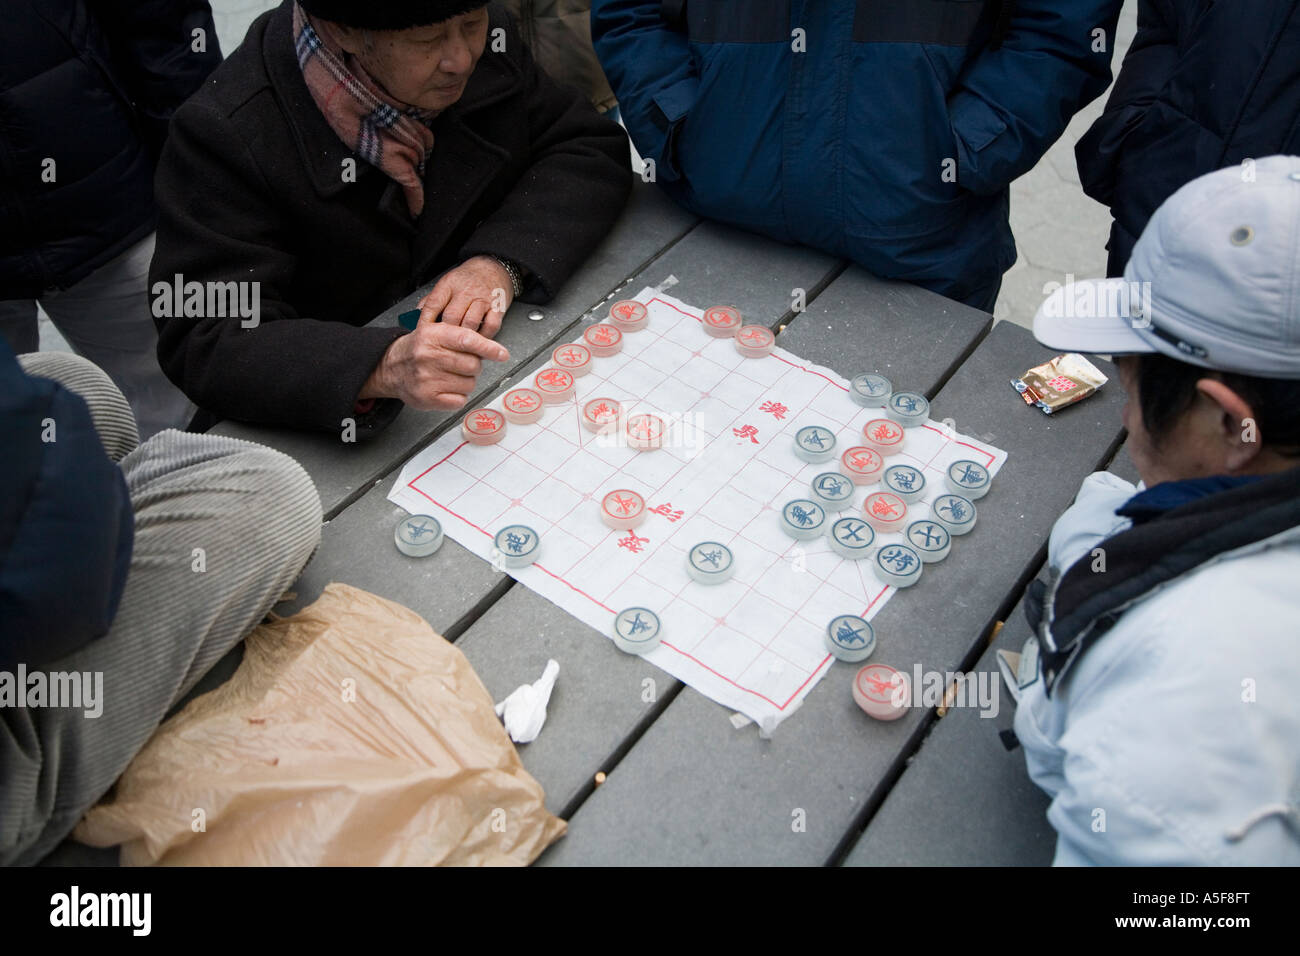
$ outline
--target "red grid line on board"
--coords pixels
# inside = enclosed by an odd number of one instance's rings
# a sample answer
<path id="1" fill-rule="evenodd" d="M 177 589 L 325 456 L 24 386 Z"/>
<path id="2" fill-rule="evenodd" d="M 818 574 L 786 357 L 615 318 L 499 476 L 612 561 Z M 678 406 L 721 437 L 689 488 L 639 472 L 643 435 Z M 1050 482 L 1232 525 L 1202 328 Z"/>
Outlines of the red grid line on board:
<path id="1" fill-rule="evenodd" d="M 832 656 L 827 654 L 819 664 L 809 672 L 806 678 L 784 702 L 778 702 L 757 691 L 745 686 L 717 671 L 693 655 L 665 641 L 661 645 L 669 648 L 680 655 L 734 687 L 766 702 L 779 710 L 784 711 L 803 691 L 814 678 L 824 670 L 828 662 L 832 661 Z M 461 442 L 446 455 L 413 478 L 408 483 L 408 487 L 444 511 L 456 517 L 467 525 L 477 530 L 489 538 L 493 538 L 492 534 L 452 509 L 436 501 L 415 484 L 435 469 L 449 460 L 465 446 L 468 442 Z M 573 584 L 561 574 L 557 574 L 539 563 L 535 563 L 531 566 L 538 568 L 553 579 L 563 584 L 575 593 L 585 597 L 598 607 L 611 614 L 617 613 L 602 601 Z M 986 467 L 991 467 L 997 456 L 968 443 L 952 437 L 947 429 L 939 429 L 927 423 L 924 427 L 941 435 L 947 443 L 953 443 L 961 445 L 981 454 L 987 459 Z M 756 380 L 746 375 L 741 370 L 746 366 L 740 365 L 729 369 L 725 366 L 705 356 L 698 356 L 705 359 L 728 374 L 735 375 L 765 390 L 770 389 L 771 385 Z M 794 369 L 819 377 L 842 391 L 847 393 L 848 389 L 821 373 L 779 356 L 774 355 L 778 360 Z M 672 304 L 654 295 L 647 304 L 657 303 L 682 315 L 693 319 L 698 323 L 702 322 L 701 317 L 693 315 Z M 760 644 L 750 639 L 752 643 L 761 648 L 759 658 L 764 653 L 770 654 L 783 660 L 800 670 L 805 669 L 778 652 L 772 650 L 768 644 Z M 889 591 L 888 585 L 882 587 L 871 600 L 863 612 L 864 618 Z M 732 531 L 732 542 L 737 538 L 745 538 L 744 531 L 752 521 L 748 522 L 738 531 Z M 660 543 L 660 549 L 674 538 L 678 528 L 670 530 L 667 537 Z M 718 398 L 719 402 L 737 412 L 737 417 L 744 415 L 746 410 L 737 408 Z M 688 599 L 683 597 L 680 591 L 674 596 L 698 610 L 703 610 Z M 840 592 L 845 593 L 837 586 L 831 584 L 826 580 L 813 575 L 825 587 L 831 587 Z M 796 476 L 784 471 L 768 462 L 763 463 L 794 480 Z M 656 371 L 655 367 L 636 356 L 630 356 L 631 359 L 639 361 Z M 619 587 L 636 574 L 638 569 L 634 569 L 620 584 Z M 680 372 L 686 365 L 682 365 L 674 372 L 668 373 L 668 377 L 676 378 L 676 372 Z M 776 555 L 775 559 L 768 568 L 782 561 L 782 555 Z M 801 611 L 797 610 L 791 614 L 790 620 L 798 619 Z M 690 463 L 685 461 L 681 467 L 674 473 L 673 478 Z M 646 402 L 646 395 L 635 396 L 635 401 Z M 664 339 L 664 332 L 659 332 L 654 341 L 660 341 Z M 578 447 L 580 451 L 583 447 L 583 437 L 580 433 Z M 717 436 L 710 436 L 714 441 L 725 435 L 725 430 Z M 601 376 L 602 381 L 609 382 L 608 376 Z M 515 456 L 518 450 L 507 452 L 511 456 Z M 936 452 L 931 461 L 940 454 Z M 561 484 L 569 485 L 561 479 Z M 785 434 L 784 428 L 779 434 Z M 682 591 L 687 590 L 683 586 Z M 748 666 L 752 666 L 752 660 Z"/>
<path id="2" fill-rule="evenodd" d="M 996 460 L 996 456 L 984 450 L 965 442 L 949 436 L 944 430 L 935 428 L 927 423 L 923 427 L 940 434 L 944 436 L 945 440 L 953 444 L 959 444 L 987 457 L 988 461 L 986 467 L 991 468 L 992 464 Z"/>

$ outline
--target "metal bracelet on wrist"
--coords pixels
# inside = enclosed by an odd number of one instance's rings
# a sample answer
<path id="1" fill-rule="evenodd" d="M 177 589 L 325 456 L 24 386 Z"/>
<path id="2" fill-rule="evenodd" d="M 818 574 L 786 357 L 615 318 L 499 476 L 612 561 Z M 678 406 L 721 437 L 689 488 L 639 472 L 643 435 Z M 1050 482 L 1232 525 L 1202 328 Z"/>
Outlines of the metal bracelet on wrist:
<path id="1" fill-rule="evenodd" d="M 496 256 L 492 256 L 499 263 L 509 276 L 512 288 L 512 296 L 517 297 L 522 293 L 523 289 L 522 275 L 518 267 L 511 261 Z"/>

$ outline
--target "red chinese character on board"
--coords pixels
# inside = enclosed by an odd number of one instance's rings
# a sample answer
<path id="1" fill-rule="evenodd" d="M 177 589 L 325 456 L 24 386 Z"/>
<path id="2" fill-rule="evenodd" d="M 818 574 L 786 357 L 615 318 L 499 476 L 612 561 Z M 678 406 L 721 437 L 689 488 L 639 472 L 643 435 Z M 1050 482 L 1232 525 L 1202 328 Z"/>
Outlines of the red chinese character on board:
<path id="1" fill-rule="evenodd" d="M 896 508 L 890 503 L 888 499 L 881 497 L 876 497 L 872 504 L 872 513 L 879 517 L 895 517 L 898 513 Z"/>
<path id="2" fill-rule="evenodd" d="M 756 437 L 758 429 L 751 425 L 746 425 L 741 428 L 733 429 L 733 432 L 736 437 L 750 439 L 752 443 L 757 444 L 759 443 Z"/>
<path id="3" fill-rule="evenodd" d="M 684 512 L 679 509 L 673 510 L 669 501 L 654 508 L 650 509 L 651 513 L 658 514 L 665 517 L 671 522 L 675 522 L 683 517 Z"/>
<path id="4" fill-rule="evenodd" d="M 618 546 L 627 549 L 633 553 L 640 553 L 649 542 L 649 538 L 640 538 L 634 532 L 629 531 L 626 537 L 619 539 Z"/>
<path id="5" fill-rule="evenodd" d="M 767 401 L 760 406 L 760 412 L 771 413 L 777 420 L 783 420 L 789 409 L 781 403 L 771 401 Z"/>
<path id="6" fill-rule="evenodd" d="M 874 431 L 872 437 L 878 441 L 892 441 L 897 437 L 891 426 L 887 423 L 882 422 Z"/>
<path id="7" fill-rule="evenodd" d="M 1047 383 L 1050 388 L 1058 392 L 1063 393 L 1077 387 L 1077 383 L 1065 376 L 1057 376 Z"/>
<path id="8" fill-rule="evenodd" d="M 538 375 L 538 380 L 547 385 L 567 385 L 567 378 L 566 374 L 557 370 L 547 370 Z"/>

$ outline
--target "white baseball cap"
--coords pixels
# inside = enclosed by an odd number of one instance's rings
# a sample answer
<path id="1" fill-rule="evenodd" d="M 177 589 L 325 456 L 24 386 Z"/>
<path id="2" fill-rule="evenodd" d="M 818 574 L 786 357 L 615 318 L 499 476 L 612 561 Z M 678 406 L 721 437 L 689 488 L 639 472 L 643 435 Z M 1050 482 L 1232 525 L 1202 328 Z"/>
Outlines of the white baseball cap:
<path id="1" fill-rule="evenodd" d="M 1300 379 L 1300 156 L 1272 156 L 1219 170 L 1191 181 L 1169 197 L 1153 215 L 1136 244 L 1123 277 L 1070 282 L 1049 294 L 1034 318 L 1033 333 L 1040 342 L 1052 349 L 1110 354 L 1160 353 L 1206 368 L 1268 378 Z"/>

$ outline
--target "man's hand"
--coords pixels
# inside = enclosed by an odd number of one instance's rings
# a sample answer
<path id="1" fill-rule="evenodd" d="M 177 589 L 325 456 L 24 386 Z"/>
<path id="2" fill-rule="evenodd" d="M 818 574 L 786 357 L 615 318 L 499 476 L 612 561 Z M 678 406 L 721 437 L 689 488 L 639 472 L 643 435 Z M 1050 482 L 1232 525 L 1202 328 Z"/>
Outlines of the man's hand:
<path id="1" fill-rule="evenodd" d="M 513 301 L 513 286 L 509 275 L 499 262 L 488 256 L 476 256 L 444 274 L 430 291 L 417 303 L 421 310 L 420 323 L 432 322 L 440 314 L 444 324 L 477 330 L 491 339 L 498 332 L 505 312 Z"/>
<path id="2" fill-rule="evenodd" d="M 505 361 L 510 357 L 505 347 L 466 327 L 428 321 L 421 319 L 414 331 L 397 339 L 390 345 L 358 395 L 358 399 L 395 398 L 418 410 L 453 410 L 463 407 L 474 389 L 482 360 Z"/>

